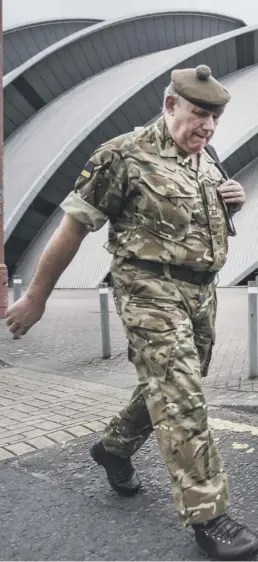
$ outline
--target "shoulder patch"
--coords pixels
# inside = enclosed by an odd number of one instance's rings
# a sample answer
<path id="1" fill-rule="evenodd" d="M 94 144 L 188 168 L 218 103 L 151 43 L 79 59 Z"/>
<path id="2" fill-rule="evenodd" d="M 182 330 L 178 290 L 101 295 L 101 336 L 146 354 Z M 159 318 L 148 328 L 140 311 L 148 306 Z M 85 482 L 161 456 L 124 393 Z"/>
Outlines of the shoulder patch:
<path id="1" fill-rule="evenodd" d="M 94 164 L 89 160 L 86 164 L 80 175 L 88 179 L 92 176 L 92 174 L 95 168 Z"/>

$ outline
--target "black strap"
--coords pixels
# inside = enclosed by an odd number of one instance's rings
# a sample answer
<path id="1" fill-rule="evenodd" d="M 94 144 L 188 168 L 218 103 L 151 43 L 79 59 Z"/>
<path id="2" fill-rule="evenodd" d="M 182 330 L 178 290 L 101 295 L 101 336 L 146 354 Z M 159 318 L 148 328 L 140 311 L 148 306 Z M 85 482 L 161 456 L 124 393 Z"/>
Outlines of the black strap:
<path id="1" fill-rule="evenodd" d="M 212 145 L 206 145 L 205 149 L 208 154 L 213 158 L 217 167 L 226 181 L 227 180 L 229 179 L 228 175 L 226 171 L 222 165 L 220 161 L 217 153 L 215 149 Z M 236 235 L 236 231 L 232 218 L 232 214 L 235 210 L 234 205 L 227 205 L 228 213 L 228 231 L 230 236 L 234 236 Z"/>
<path id="2" fill-rule="evenodd" d="M 218 168 L 223 176 L 227 181 L 228 178 L 229 180 L 228 175 L 225 170 L 221 163 L 217 153 L 215 149 L 212 145 L 206 145 L 205 149 L 208 154 L 213 158 Z"/>

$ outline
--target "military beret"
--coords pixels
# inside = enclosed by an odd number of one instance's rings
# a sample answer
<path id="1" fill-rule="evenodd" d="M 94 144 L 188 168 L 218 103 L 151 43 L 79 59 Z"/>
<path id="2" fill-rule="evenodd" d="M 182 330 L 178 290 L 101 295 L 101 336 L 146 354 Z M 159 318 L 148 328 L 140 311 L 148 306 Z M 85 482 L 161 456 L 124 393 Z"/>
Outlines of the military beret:
<path id="1" fill-rule="evenodd" d="M 182 97 L 193 104 L 201 108 L 213 111 L 222 112 L 226 104 L 230 101 L 231 97 L 227 90 L 212 76 L 211 69 L 205 65 L 200 65 L 195 68 L 173 70 L 171 74 L 171 81 L 174 91 Z"/>

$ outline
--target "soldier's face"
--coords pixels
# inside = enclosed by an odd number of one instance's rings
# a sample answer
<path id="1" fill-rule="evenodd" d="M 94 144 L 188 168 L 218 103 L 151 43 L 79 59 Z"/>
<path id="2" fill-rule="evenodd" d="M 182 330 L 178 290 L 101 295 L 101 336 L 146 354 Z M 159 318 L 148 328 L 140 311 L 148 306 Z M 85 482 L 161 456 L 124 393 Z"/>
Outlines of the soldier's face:
<path id="1" fill-rule="evenodd" d="M 188 153 L 195 154 L 199 152 L 210 142 L 219 121 L 219 116 L 215 113 L 204 110 L 196 106 L 181 98 L 176 100 L 171 96 L 168 97 L 166 109 L 168 118 L 167 122 L 170 133 L 173 139 L 177 145 Z"/>

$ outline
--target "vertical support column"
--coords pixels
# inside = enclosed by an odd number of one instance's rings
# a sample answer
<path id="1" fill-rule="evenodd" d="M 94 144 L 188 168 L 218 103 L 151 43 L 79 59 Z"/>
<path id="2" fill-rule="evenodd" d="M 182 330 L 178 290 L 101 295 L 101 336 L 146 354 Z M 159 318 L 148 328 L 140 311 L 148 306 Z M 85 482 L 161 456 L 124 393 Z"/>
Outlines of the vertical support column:
<path id="1" fill-rule="evenodd" d="M 108 283 L 103 283 L 99 285 L 100 312 L 101 327 L 102 341 L 102 359 L 109 359 L 111 356 L 110 330 L 109 321 L 109 304 Z"/>
<path id="2" fill-rule="evenodd" d="M 256 278 L 256 281 L 249 281 L 248 284 L 248 361 L 248 379 L 258 378 L 258 341 L 257 318 L 257 304 L 258 288 L 257 284 L 258 278 Z"/>
<path id="3" fill-rule="evenodd" d="M 2 0 L 0 0 L 0 317 L 1 319 L 5 317 L 5 313 L 8 305 L 8 272 L 5 264 L 4 247 L 4 197 L 3 174 L 3 35 Z"/>
<path id="4" fill-rule="evenodd" d="M 16 275 L 14 275 L 13 278 L 13 300 L 14 302 L 21 298 L 22 294 L 22 280 L 20 276 Z M 14 333 L 13 338 L 14 340 L 18 339 L 22 339 L 21 338 L 19 335 L 15 335 Z"/>

